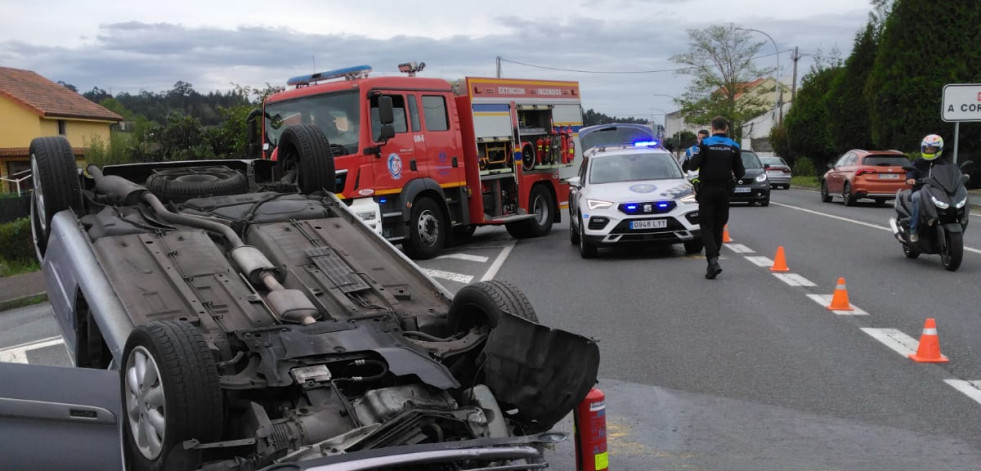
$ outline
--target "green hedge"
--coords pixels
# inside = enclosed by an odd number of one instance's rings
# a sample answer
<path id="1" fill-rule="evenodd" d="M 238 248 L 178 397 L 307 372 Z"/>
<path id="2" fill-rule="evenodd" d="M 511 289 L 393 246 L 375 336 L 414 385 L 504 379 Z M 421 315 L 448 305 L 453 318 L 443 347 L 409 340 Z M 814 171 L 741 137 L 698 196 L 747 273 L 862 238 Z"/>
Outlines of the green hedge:
<path id="1" fill-rule="evenodd" d="M 0 224 L 0 263 L 23 264 L 28 264 L 35 260 L 35 251 L 33 245 L 30 221 L 30 218 L 21 218 L 9 223 Z"/>

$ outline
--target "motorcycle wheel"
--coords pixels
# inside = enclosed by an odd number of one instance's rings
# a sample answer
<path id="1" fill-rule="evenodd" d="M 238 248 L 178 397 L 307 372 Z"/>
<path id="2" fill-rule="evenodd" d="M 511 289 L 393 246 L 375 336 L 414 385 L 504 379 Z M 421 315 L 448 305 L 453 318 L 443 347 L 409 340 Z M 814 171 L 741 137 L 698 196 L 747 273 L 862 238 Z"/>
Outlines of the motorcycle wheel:
<path id="1" fill-rule="evenodd" d="M 946 243 L 941 253 L 941 260 L 945 269 L 949 271 L 956 271 L 959 267 L 962 261 L 963 255 L 963 237 L 962 233 L 957 233 L 945 232 L 945 237 Z"/>
<path id="2" fill-rule="evenodd" d="M 915 247 L 910 244 L 904 243 L 902 245 L 904 254 L 907 258 L 912 259 L 916 259 L 920 255 L 920 251 Z"/>

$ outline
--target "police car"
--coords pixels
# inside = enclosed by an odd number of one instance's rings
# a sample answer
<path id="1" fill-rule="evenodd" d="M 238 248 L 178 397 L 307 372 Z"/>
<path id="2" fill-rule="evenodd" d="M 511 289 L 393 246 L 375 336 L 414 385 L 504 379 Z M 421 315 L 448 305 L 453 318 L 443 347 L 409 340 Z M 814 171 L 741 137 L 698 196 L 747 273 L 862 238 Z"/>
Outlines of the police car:
<path id="1" fill-rule="evenodd" d="M 625 146 L 596 147 L 586 150 L 577 176 L 569 179 L 570 241 L 578 245 L 582 258 L 596 257 L 599 248 L 623 244 L 684 244 L 686 253 L 695 254 L 703 249 L 698 217 L 698 205 L 695 199 L 693 187 L 672 155 L 654 140 Z"/>

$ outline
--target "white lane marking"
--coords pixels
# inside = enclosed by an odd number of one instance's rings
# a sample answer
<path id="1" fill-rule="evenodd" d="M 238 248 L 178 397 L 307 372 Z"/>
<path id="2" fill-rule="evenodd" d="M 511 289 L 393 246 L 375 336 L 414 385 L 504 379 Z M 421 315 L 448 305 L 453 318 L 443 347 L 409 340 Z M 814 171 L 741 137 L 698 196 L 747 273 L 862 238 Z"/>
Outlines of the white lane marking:
<path id="1" fill-rule="evenodd" d="M 807 296 L 814 301 L 823 306 L 826 307 L 830 305 L 833 298 L 833 294 L 808 294 Z M 842 310 L 835 310 L 831 312 L 840 315 L 868 315 L 868 313 L 852 303 L 849 303 L 853 309 L 852 311 Z"/>
<path id="2" fill-rule="evenodd" d="M 971 399 L 981 404 L 981 389 L 978 389 L 978 381 L 971 382 L 967 381 L 950 379 L 946 379 L 944 382 L 966 395 Z"/>
<path id="3" fill-rule="evenodd" d="M 915 353 L 918 347 L 918 341 L 896 329 L 886 328 L 862 328 L 861 330 L 887 346 L 904 357 Z"/>
<path id="4" fill-rule="evenodd" d="M 0 350 L 0 362 L 17 363 L 28 363 L 26 355 L 29 351 L 65 343 L 61 337 L 51 337 L 7 348 Z"/>
<path id="5" fill-rule="evenodd" d="M 756 253 L 752 249 L 742 244 L 733 244 L 723 244 L 731 250 L 736 253 Z"/>
<path id="6" fill-rule="evenodd" d="M 513 241 L 505 247 L 492 264 L 486 273 L 481 277 L 480 281 L 485 281 L 493 279 L 513 249 L 515 243 Z"/>
<path id="7" fill-rule="evenodd" d="M 881 226 L 860 221 L 824 213 L 807 209 L 781 203 L 771 202 L 771 204 L 813 214 L 859 225 L 882 230 L 892 233 L 892 229 L 886 226 Z M 981 254 L 981 250 L 968 247 L 964 247 L 965 251 Z"/>
<path id="8" fill-rule="evenodd" d="M 435 258 L 440 259 L 457 259 L 462 260 L 482 263 L 486 263 L 489 259 L 489 257 L 462 253 L 452 253 L 450 254 L 442 255 Z"/>
<path id="9" fill-rule="evenodd" d="M 773 273 L 773 275 L 790 286 L 816 287 L 816 284 L 805 278 L 800 275 L 792 273 Z"/>
<path id="10" fill-rule="evenodd" d="M 473 279 L 473 275 L 468 275 L 427 268 L 422 268 L 430 277 L 443 279 L 467 284 Z"/>
<path id="11" fill-rule="evenodd" d="M 745 259 L 761 267 L 768 267 L 773 265 L 773 261 L 767 257 L 761 256 L 747 256 Z"/>

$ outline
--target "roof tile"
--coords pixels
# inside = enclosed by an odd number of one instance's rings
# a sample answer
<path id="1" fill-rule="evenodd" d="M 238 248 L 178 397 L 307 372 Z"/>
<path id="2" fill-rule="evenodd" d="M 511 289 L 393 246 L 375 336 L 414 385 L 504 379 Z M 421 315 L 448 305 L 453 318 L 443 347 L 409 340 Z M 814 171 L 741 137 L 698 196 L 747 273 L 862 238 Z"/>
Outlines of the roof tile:
<path id="1" fill-rule="evenodd" d="M 63 118 L 94 119 L 112 121 L 123 121 L 122 117 L 74 92 L 31 71 L 4 67 L 0 67 L 0 95 L 4 95 L 32 109 L 43 117 L 52 118 Z"/>

